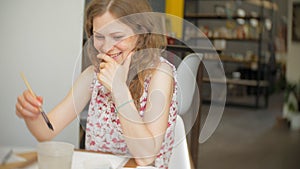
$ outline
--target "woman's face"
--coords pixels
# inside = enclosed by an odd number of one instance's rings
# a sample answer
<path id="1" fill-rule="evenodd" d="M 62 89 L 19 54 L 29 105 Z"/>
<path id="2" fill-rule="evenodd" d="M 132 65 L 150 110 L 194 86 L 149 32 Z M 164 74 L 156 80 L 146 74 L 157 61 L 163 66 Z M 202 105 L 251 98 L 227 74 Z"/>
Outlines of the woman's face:
<path id="1" fill-rule="evenodd" d="M 132 29 L 128 26 L 118 20 L 117 20 L 108 12 L 107 12 L 103 14 L 103 15 L 95 17 L 93 20 L 93 30 L 94 46 L 98 51 L 99 53 L 103 53 L 109 56 L 114 59 L 117 63 L 121 64 L 127 57 L 129 53 L 135 49 L 137 39 L 137 35 L 135 35 Z"/>

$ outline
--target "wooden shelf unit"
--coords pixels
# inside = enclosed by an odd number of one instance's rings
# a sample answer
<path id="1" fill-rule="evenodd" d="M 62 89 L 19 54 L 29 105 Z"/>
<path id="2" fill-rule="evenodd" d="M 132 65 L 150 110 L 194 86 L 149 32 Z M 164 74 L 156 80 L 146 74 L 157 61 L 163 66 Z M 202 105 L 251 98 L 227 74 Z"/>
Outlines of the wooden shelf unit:
<path id="1" fill-rule="evenodd" d="M 239 16 L 234 12 L 230 17 L 225 14 L 218 14 L 212 13 L 215 11 L 208 12 L 202 13 L 204 12 L 199 11 L 199 2 L 208 2 L 204 0 L 185 0 L 185 10 L 184 19 L 193 23 L 199 27 L 205 25 L 202 23 L 213 23 L 224 24 L 224 28 L 226 25 L 226 21 L 234 22 L 238 19 L 243 19 L 247 22 L 250 22 L 250 20 L 255 19 L 259 25 L 255 36 L 251 36 L 247 37 L 239 38 L 232 36 L 217 35 L 213 34 L 208 37 L 194 37 L 187 36 L 189 41 L 195 42 L 196 45 L 198 41 L 205 40 L 209 40 L 213 41 L 218 40 L 222 40 L 226 41 L 226 48 L 219 51 L 220 57 L 215 59 L 209 57 L 204 59 L 212 61 L 215 60 L 220 60 L 224 64 L 236 64 L 243 69 L 251 70 L 251 64 L 256 64 L 257 68 L 252 70 L 254 70 L 251 79 L 234 79 L 228 76 L 226 80 L 226 84 L 230 85 L 243 86 L 259 90 L 255 94 L 254 104 L 250 105 L 257 108 L 260 107 L 260 98 L 263 97 L 264 101 L 263 107 L 268 107 L 268 89 L 269 85 L 268 78 L 268 71 L 266 67 L 266 62 L 264 58 L 265 56 L 263 46 L 267 46 L 270 40 L 269 37 L 270 37 L 263 28 L 265 20 L 268 17 L 264 14 L 266 9 L 264 0 L 260 0 L 262 5 L 261 6 L 257 5 L 256 7 L 258 12 L 257 15 L 252 15 L 248 11 L 244 17 Z M 228 54 L 222 54 L 229 49 L 234 50 L 234 48 L 230 48 L 229 42 L 238 44 L 242 45 L 245 43 L 251 43 L 251 45 L 254 45 L 255 51 L 257 51 L 255 55 L 257 59 L 256 60 L 238 59 L 232 57 Z M 214 79 L 209 79 L 208 77 L 204 77 L 202 82 L 211 83 L 224 83 L 224 80 Z M 195 3 L 192 8 L 197 10 L 195 11 L 187 10 L 187 5 L 190 3 Z M 215 5 L 222 6 L 219 1 L 212 0 L 208 3 L 213 4 L 215 1 Z M 232 3 L 236 3 L 236 1 L 228 0 L 224 0 L 223 3 L 229 2 Z M 248 3 L 251 5 L 248 1 L 240 1 L 240 3 Z M 203 33 L 203 34 L 208 36 L 208 34 Z M 185 37 L 185 31 L 183 34 Z"/>
<path id="2" fill-rule="evenodd" d="M 235 15 L 231 17 L 229 17 L 225 15 L 208 14 L 199 14 L 193 13 L 189 13 L 184 16 L 185 18 L 186 19 L 191 20 L 195 19 L 193 20 L 204 19 L 210 19 L 208 20 L 215 19 L 217 20 L 224 19 L 222 20 L 227 19 L 243 19 L 247 20 L 254 19 L 261 20 L 262 18 L 263 17 L 251 16 L 243 16 L 243 17 Z"/>

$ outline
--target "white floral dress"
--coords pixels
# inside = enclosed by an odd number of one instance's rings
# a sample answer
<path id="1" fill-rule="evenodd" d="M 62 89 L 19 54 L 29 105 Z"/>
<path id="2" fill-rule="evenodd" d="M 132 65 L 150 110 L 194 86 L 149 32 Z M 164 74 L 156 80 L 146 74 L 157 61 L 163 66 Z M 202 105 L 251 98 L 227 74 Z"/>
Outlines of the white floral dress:
<path id="1" fill-rule="evenodd" d="M 92 90 L 92 94 L 87 121 L 86 132 L 86 141 L 85 146 L 87 150 L 99 151 L 104 152 L 110 152 L 115 154 L 119 154 L 131 156 L 122 134 L 122 131 L 120 121 L 117 115 L 115 105 L 112 100 L 110 92 L 103 90 L 104 86 L 99 83 L 95 74 L 92 85 L 91 86 Z M 160 169 L 167 169 L 169 160 L 172 153 L 173 146 L 174 142 L 174 129 L 176 121 L 177 111 L 177 100 L 176 102 L 177 87 L 176 72 L 175 67 L 162 57 L 161 62 L 167 63 L 173 67 L 174 81 L 174 89 L 172 99 L 170 106 L 168 125 L 164 139 L 160 150 L 155 159 L 154 166 Z M 144 90 L 143 94 L 140 99 L 140 115 L 143 116 L 146 105 L 148 93 L 148 88 L 151 78 L 146 78 L 144 85 Z"/>

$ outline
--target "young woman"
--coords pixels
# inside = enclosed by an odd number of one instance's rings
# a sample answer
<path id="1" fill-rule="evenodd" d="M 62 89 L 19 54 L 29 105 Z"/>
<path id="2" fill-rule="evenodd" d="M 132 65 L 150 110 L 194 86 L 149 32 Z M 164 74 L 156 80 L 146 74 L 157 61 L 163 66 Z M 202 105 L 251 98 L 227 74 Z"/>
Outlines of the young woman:
<path id="1" fill-rule="evenodd" d="M 81 74 L 68 94 L 48 115 L 49 119 L 52 123 L 54 131 L 48 129 L 39 111 L 43 101 L 42 97 L 34 98 L 28 90 L 18 97 L 16 105 L 16 113 L 19 117 L 24 119 L 31 133 L 40 141 L 50 140 L 54 137 L 76 118 L 77 112 L 81 112 L 89 102 L 89 109 L 86 130 L 86 149 L 90 150 L 131 155 L 139 166 L 152 165 L 158 168 L 167 168 L 174 141 L 174 126 L 176 121 L 177 109 L 176 95 L 177 87 L 174 66 L 161 57 L 161 53 L 166 44 L 165 36 L 154 33 L 158 26 L 151 14 L 151 8 L 147 0 L 94 0 L 89 3 L 86 12 L 85 30 L 88 37 L 98 54 L 91 58 L 93 65 L 89 67 Z"/>

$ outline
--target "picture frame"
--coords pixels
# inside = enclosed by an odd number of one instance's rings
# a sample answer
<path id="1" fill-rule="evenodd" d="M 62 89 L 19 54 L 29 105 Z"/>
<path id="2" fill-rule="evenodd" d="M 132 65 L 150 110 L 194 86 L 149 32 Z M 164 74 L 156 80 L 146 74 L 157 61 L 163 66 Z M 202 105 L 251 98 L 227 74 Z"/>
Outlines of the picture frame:
<path id="1" fill-rule="evenodd" d="M 299 23 L 300 19 L 300 3 L 293 3 L 293 8 L 292 23 L 292 41 L 295 41 L 300 42 L 300 21 Z"/>

